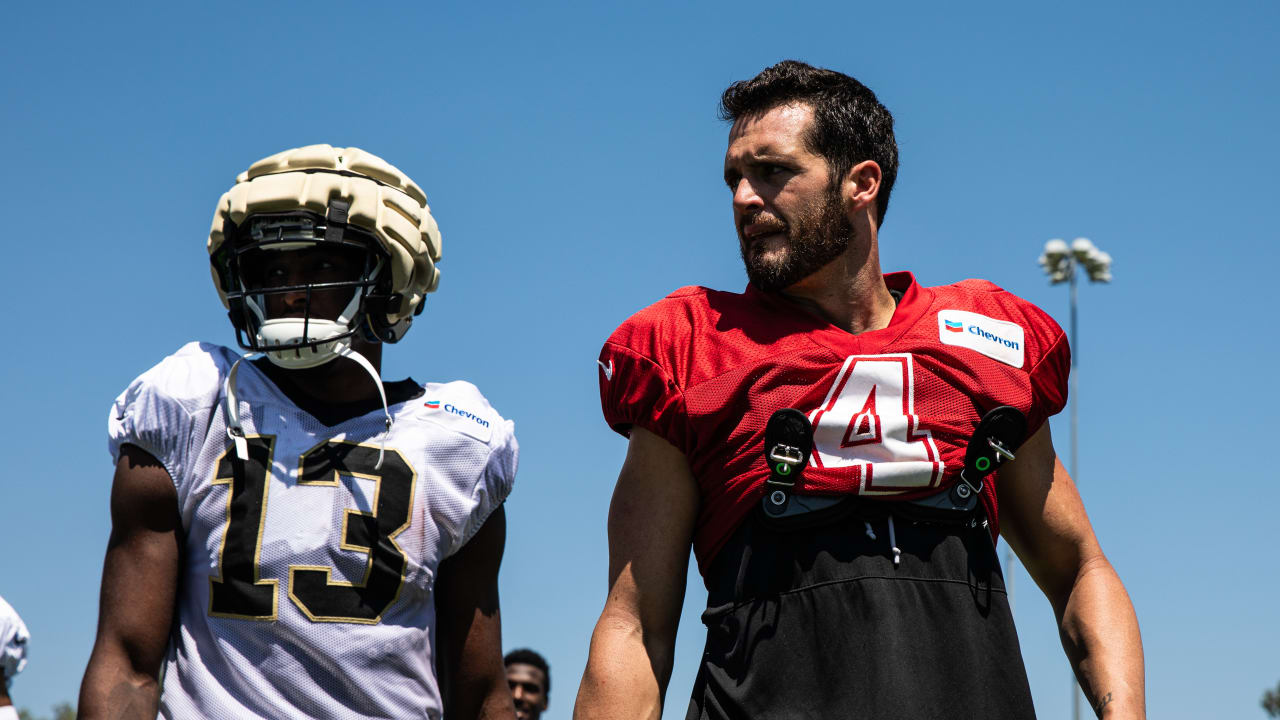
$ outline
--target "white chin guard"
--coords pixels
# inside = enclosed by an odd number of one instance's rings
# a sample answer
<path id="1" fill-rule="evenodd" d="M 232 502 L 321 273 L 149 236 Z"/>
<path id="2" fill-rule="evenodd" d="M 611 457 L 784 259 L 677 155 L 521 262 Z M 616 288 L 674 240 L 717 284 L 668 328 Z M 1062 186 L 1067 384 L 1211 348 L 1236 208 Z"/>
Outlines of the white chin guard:
<path id="1" fill-rule="evenodd" d="M 338 339 L 325 342 L 325 338 L 335 338 L 346 333 L 350 328 L 333 320 L 293 318 L 280 318 L 263 321 L 257 333 L 262 346 L 286 345 L 302 342 L 304 337 L 304 326 L 307 338 L 314 341 L 314 345 L 277 350 L 264 349 L 270 362 L 280 367 L 288 369 L 305 369 L 325 364 L 340 356 L 337 349 Z"/>

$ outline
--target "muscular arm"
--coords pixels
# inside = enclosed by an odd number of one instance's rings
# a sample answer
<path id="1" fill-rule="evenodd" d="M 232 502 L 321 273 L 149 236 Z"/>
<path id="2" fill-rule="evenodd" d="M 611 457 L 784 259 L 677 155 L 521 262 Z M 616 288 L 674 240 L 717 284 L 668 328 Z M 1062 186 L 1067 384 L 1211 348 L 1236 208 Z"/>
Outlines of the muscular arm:
<path id="1" fill-rule="evenodd" d="M 1145 718 L 1144 657 L 1136 616 L 1124 586 L 1098 544 L 1076 488 L 1054 452 L 1047 422 L 1019 451 L 1017 459 L 1000 471 L 998 482 L 1002 533 L 1050 602 L 1058 620 L 1063 646 L 1085 693 L 1100 718 Z"/>
<path id="2" fill-rule="evenodd" d="M 615 489 L 609 513 L 609 590 L 604 609 L 593 632 L 588 661 L 573 715 L 580 720 L 659 719 L 672 666 L 675 638 L 684 594 L 688 557 L 698 506 L 697 486 L 684 455 L 661 437 L 639 428 L 632 430 L 628 452 Z"/>
<path id="3" fill-rule="evenodd" d="M 501 634 L 498 589 L 498 572 L 504 550 L 506 526 L 504 507 L 493 512 L 479 531 L 456 553 L 441 563 L 436 584 L 437 627 L 439 631 L 437 664 L 446 717 L 461 719 L 514 719 L 515 712 L 502 661 Z"/>
<path id="4" fill-rule="evenodd" d="M 79 694 L 79 718 L 106 719 L 156 718 L 159 696 L 158 679 L 172 619 L 179 571 L 181 526 L 175 488 L 166 469 L 148 453 L 133 445 L 122 445 L 111 492 L 112 528 L 104 564 L 96 640 Z"/>

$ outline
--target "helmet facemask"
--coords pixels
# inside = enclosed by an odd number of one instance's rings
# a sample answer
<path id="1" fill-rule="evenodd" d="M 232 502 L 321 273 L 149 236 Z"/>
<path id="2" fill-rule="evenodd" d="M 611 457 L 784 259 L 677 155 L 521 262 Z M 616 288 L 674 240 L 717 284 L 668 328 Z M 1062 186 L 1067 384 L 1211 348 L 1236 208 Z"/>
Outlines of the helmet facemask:
<path id="1" fill-rule="evenodd" d="M 339 342 L 357 335 L 370 340 L 377 340 L 368 327 L 370 305 L 385 305 L 387 272 L 388 258 L 371 233 L 343 223 L 341 202 L 334 201 L 327 218 L 308 211 L 261 213 L 250 216 L 235 232 L 234 240 L 215 254 L 214 265 L 223 277 L 231 318 L 241 348 L 266 354 L 270 361 L 283 368 L 300 369 L 322 365 L 339 356 Z"/>

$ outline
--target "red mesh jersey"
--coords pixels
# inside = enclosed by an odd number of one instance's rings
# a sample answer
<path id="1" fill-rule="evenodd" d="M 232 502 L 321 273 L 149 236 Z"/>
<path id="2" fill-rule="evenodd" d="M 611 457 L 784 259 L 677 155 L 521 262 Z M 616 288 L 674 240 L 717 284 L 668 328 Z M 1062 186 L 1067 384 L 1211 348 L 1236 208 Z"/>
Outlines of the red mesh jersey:
<path id="1" fill-rule="evenodd" d="M 1042 310 L 986 281 L 970 280 L 947 286 L 923 288 L 906 272 L 885 275 L 887 286 L 904 293 L 887 328 L 853 336 L 783 298 L 748 287 L 742 295 L 687 286 L 632 316 L 613 333 L 600 352 L 600 393 L 606 422 L 625 436 L 634 424 L 660 435 L 684 453 L 699 484 L 701 500 L 694 549 L 703 571 L 761 496 L 767 473 L 762 438 L 767 420 L 777 410 L 791 406 L 806 413 L 815 427 L 815 451 L 802 479 L 803 493 L 852 494 L 905 499 L 932 494 L 957 482 L 967 443 L 983 413 L 999 405 L 1012 405 L 1028 415 L 1028 436 L 1065 405 L 1070 352 L 1062 329 Z M 999 530 L 994 482 L 987 482 L 981 497 L 995 533 Z"/>

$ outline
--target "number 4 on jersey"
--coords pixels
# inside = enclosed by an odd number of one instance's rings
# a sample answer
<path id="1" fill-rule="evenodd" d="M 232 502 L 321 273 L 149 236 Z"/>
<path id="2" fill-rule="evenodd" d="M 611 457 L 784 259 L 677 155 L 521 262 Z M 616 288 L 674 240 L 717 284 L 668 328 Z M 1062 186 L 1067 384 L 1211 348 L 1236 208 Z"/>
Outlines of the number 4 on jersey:
<path id="1" fill-rule="evenodd" d="M 914 374 L 911 354 L 848 356 L 821 406 L 808 414 L 814 429 L 814 449 L 810 463 L 817 468 L 853 468 L 858 475 L 860 491 L 864 494 L 890 494 L 936 486 L 943 475 L 944 465 L 930 432 L 919 427 L 919 419 L 914 413 Z"/>

